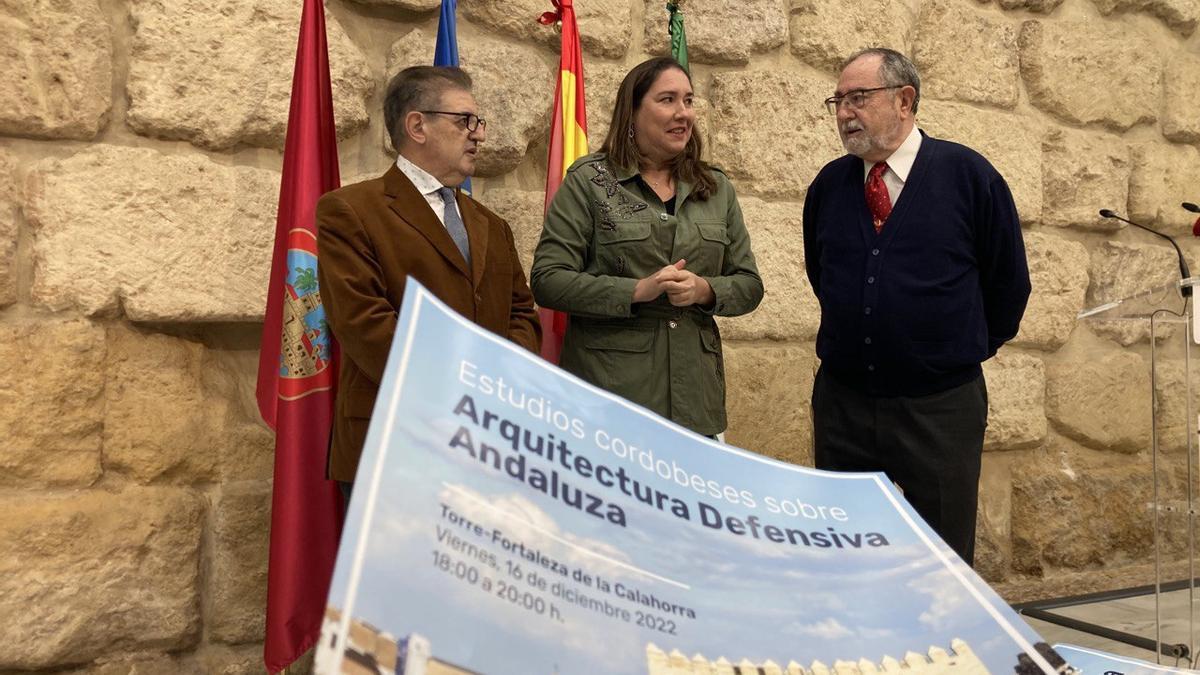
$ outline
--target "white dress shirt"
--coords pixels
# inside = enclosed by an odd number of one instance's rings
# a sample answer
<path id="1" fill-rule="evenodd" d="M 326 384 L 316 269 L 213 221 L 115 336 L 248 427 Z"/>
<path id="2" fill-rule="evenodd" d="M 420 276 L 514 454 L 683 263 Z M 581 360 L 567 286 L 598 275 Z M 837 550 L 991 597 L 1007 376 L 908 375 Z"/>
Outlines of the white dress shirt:
<path id="1" fill-rule="evenodd" d="M 888 190 L 889 198 L 892 204 L 895 204 L 906 182 L 917 155 L 922 139 L 920 132 L 915 123 L 908 136 L 897 149 L 886 161 L 888 168 L 883 175 L 883 180 Z M 864 167 L 864 184 L 868 178 L 868 174 L 874 163 L 863 159 Z"/>
<path id="2" fill-rule="evenodd" d="M 396 163 L 397 167 L 412 183 L 425 199 L 440 222 L 445 226 L 444 214 L 445 210 L 445 203 L 438 191 L 443 185 L 433 176 L 398 153 Z"/>

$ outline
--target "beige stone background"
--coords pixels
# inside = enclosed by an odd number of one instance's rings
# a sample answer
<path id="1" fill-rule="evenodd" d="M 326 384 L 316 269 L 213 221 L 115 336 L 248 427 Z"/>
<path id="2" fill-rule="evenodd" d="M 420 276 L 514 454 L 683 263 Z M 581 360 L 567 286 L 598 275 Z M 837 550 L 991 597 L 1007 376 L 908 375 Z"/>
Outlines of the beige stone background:
<path id="1" fill-rule="evenodd" d="M 168 672 L 259 673 L 273 438 L 256 417 L 253 388 L 300 2 L 273 0 L 8 0 L 0 4 L 0 408 L 0 672 L 127 674 Z M 926 80 L 919 122 L 931 134 L 969 144 L 988 156 L 1010 182 L 1025 229 L 1034 293 L 1021 334 L 986 369 L 992 404 L 981 498 L 979 570 L 1011 600 L 1145 581 L 1151 559 L 1148 333 L 1131 325 L 1086 326 L 1074 318 L 1084 305 L 1172 279 L 1171 250 L 1146 234 L 1099 220 L 1095 210 L 1107 206 L 1186 238 L 1191 221 L 1177 203 L 1200 200 L 1200 59 L 1198 0 L 693 0 L 685 5 L 702 132 L 713 160 L 731 175 L 739 190 L 768 293 L 756 314 L 722 323 L 728 338 L 731 442 L 788 460 L 809 461 L 816 304 L 803 273 L 800 214 L 806 186 L 822 164 L 840 153 L 833 124 L 820 102 L 835 88 L 834 64 L 856 48 L 884 44 L 912 53 Z M 534 22 L 545 0 L 460 0 L 459 46 L 490 128 L 475 186 L 483 202 L 510 218 L 528 258 L 539 229 L 557 33 Z M 382 84 L 398 67 L 431 59 L 438 0 L 328 0 L 328 29 L 344 181 L 379 174 L 389 163 L 381 112 Z M 666 48 L 662 0 L 578 0 L 593 146 L 603 137 L 616 84 L 630 66 Z M 1167 444 L 1178 459 L 1185 435 L 1176 423 Z M 1163 410 L 1179 411 L 1183 401 L 1163 392 Z M 1182 384 L 1183 368 L 1175 364 L 1165 381 Z M 1196 268 L 1200 245 L 1183 243 Z"/>

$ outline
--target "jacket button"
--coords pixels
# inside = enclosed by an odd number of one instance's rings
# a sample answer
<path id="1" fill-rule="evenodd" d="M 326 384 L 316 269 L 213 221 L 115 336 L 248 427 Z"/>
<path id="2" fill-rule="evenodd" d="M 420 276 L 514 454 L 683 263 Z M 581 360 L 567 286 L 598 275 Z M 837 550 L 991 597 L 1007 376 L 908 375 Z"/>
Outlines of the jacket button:
<path id="1" fill-rule="evenodd" d="M 870 372 L 874 372 L 876 367 L 872 364 L 868 364 L 866 369 Z"/>
<path id="2" fill-rule="evenodd" d="M 668 323 L 669 328 L 673 329 L 677 327 L 679 323 L 675 320 L 670 320 Z"/>
<path id="3" fill-rule="evenodd" d="M 867 283 L 872 285 L 875 281 L 875 277 L 870 275 L 867 279 Z"/>
<path id="4" fill-rule="evenodd" d="M 659 216 L 660 221 L 664 221 L 664 222 L 668 220 L 668 214 L 666 213 L 660 213 Z"/>

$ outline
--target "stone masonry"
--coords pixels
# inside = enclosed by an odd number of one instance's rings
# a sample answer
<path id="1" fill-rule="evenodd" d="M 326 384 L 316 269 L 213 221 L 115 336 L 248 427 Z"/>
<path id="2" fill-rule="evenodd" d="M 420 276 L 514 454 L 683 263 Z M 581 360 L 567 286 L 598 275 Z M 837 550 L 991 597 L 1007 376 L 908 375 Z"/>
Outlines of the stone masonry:
<path id="1" fill-rule="evenodd" d="M 0 264 L 0 351 L 7 369 L 0 393 L 0 616 L 6 617 L 0 674 L 258 673 L 261 666 L 273 438 L 257 416 L 253 393 L 300 3 L 277 0 L 9 0 L 0 9 Z M 1096 214 L 1105 207 L 1189 239 L 1194 216 L 1179 209 L 1180 201 L 1200 201 L 1199 57 L 1193 44 L 1200 4 L 1190 0 L 696 0 L 683 2 L 705 152 L 735 183 L 767 290 L 757 313 L 720 322 L 726 340 L 730 442 L 790 462 L 811 463 L 811 392 L 819 309 L 804 272 L 801 209 L 807 187 L 822 165 L 843 152 L 821 100 L 834 92 L 837 64 L 853 50 L 879 44 L 909 52 L 925 75 L 919 123 L 930 134 L 966 143 L 988 157 L 1011 185 L 1024 229 L 1034 291 L 1020 335 L 985 366 L 991 409 L 981 488 L 980 572 L 1026 598 L 1044 588 L 1121 585 L 1150 558 L 1150 331 L 1134 322 L 1078 320 L 1081 309 L 1173 281 L 1176 259 L 1165 242 Z M 484 203 L 511 221 L 527 268 L 539 234 L 558 33 L 534 20 L 551 5 L 543 0 L 459 0 L 459 47 L 489 126 L 474 187 Z M 431 61 L 438 0 L 326 0 L 330 60 L 343 177 L 378 176 L 391 160 L 380 106 L 387 76 L 405 65 Z M 591 147 L 598 148 L 607 130 L 615 89 L 629 67 L 666 48 L 666 12 L 660 0 L 576 0 L 583 43 Z M 1185 384 L 1200 381 L 1175 354 L 1155 381 L 1166 455 L 1179 463 L 1186 457 Z M 1157 348 L 1173 349 L 1183 329 L 1165 326 Z M 1200 244 L 1183 243 L 1194 268 L 1200 269 Z"/>

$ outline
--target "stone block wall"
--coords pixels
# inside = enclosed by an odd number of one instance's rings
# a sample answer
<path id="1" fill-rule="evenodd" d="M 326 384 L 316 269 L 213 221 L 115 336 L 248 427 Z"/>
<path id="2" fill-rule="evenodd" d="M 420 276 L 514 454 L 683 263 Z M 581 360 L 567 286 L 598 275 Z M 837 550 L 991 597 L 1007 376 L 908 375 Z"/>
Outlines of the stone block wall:
<path id="1" fill-rule="evenodd" d="M 300 2 L 273 0 L 57 0 L 10 0 L 0 13 L 0 355 L 8 366 L 0 387 L 0 615 L 6 618 L 0 673 L 259 673 L 273 437 L 257 419 L 253 390 Z M 804 275 L 799 212 L 807 186 L 821 165 L 841 153 L 833 123 L 820 102 L 835 88 L 837 62 L 856 48 L 884 44 L 911 53 L 926 78 L 919 122 L 929 133 L 969 144 L 987 155 L 1010 182 L 1024 227 L 1035 291 L 1021 334 L 985 367 L 992 404 L 981 493 L 979 570 L 1012 595 L 1135 582 L 1149 557 L 1149 331 L 1134 324 L 1077 322 L 1080 308 L 1173 279 L 1174 261 L 1166 244 L 1095 215 L 1105 206 L 1187 238 L 1192 220 L 1177 203 L 1200 200 L 1200 52 L 1194 36 L 1200 4 L 1179 0 L 746 0 L 684 3 L 703 136 L 711 159 L 734 178 L 768 289 L 758 312 L 726 322 L 731 442 L 790 461 L 811 462 L 811 395 L 818 309 Z M 538 234 L 558 33 L 534 22 L 545 0 L 460 0 L 459 43 L 490 126 L 475 185 L 481 200 L 511 220 L 527 265 Z M 382 86 L 390 72 L 431 58 L 439 0 L 327 0 L 328 34 L 343 177 L 354 180 L 382 173 L 390 160 L 381 111 Z M 628 67 L 666 48 L 662 0 L 578 0 L 593 148 L 603 140 L 616 85 Z M 1158 404 L 1178 420 L 1184 402 L 1170 385 L 1190 377 L 1180 362 L 1159 378 Z M 1188 430 L 1180 420 L 1165 424 L 1167 452 L 1181 458 Z M 1200 246 L 1188 238 L 1184 250 L 1200 270 Z M 1163 476 L 1177 489 L 1186 479 L 1169 466 Z"/>

